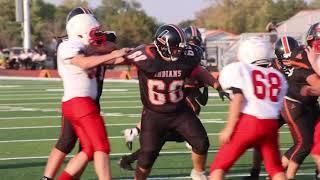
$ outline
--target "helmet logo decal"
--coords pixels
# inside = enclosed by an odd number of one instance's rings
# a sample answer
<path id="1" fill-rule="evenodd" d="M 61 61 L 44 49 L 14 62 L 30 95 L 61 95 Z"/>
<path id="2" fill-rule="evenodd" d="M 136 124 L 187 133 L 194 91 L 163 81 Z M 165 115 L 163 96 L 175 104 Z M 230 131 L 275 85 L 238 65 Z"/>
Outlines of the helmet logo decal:
<path id="1" fill-rule="evenodd" d="M 163 30 L 165 31 L 161 32 L 157 38 L 158 41 L 164 45 L 167 43 L 167 39 L 166 35 L 170 32 L 167 30 Z"/>

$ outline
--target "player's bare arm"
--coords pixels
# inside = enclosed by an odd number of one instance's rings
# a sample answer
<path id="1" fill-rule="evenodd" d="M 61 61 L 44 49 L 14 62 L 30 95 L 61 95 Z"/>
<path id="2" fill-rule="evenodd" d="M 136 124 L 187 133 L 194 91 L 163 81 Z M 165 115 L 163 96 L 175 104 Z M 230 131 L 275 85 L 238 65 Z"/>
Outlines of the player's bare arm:
<path id="1" fill-rule="evenodd" d="M 224 144 L 229 142 L 232 134 L 237 123 L 238 122 L 241 110 L 241 105 L 244 98 L 243 94 L 239 93 L 235 94 L 234 95 L 229 106 L 229 112 L 227 120 L 227 123 L 224 129 L 221 131 L 219 139 L 221 144 Z"/>
<path id="2" fill-rule="evenodd" d="M 116 58 L 119 58 L 123 56 L 127 53 L 128 49 L 127 48 L 123 48 L 123 49 L 112 51 L 111 53 L 103 55 L 95 55 L 91 56 L 79 55 L 76 56 L 71 59 L 71 63 L 81 68 L 85 69 L 89 69 L 97 66 L 103 63 L 110 61 L 114 63 Z"/>
<path id="3" fill-rule="evenodd" d="M 320 63 L 316 62 L 320 60 L 319 57 L 319 56 L 316 52 L 314 48 L 314 47 L 307 46 L 309 47 L 305 48 L 306 54 L 307 52 L 308 59 L 314 71 L 319 75 L 320 75 L 320 68 L 318 64 Z"/>

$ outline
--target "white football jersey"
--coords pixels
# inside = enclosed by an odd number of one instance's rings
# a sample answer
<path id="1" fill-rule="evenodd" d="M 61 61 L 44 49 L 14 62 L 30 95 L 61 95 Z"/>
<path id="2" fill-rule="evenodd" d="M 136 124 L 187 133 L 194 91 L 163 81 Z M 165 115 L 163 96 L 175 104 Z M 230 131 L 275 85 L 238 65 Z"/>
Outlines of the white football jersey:
<path id="1" fill-rule="evenodd" d="M 97 83 L 95 73 L 95 68 L 88 70 L 83 69 L 75 65 L 71 64 L 70 60 L 75 56 L 84 52 L 85 45 L 79 42 L 70 40 L 65 40 L 59 45 L 57 53 L 57 58 L 58 70 L 59 74 L 63 81 L 64 91 L 64 95 L 61 101 L 67 101 L 75 97 L 85 97 L 89 96 L 95 99 L 97 95 Z"/>
<path id="2" fill-rule="evenodd" d="M 241 112 L 247 114 L 252 115 L 260 119 L 275 119 L 279 117 L 280 110 L 282 106 L 284 96 L 286 95 L 288 86 L 285 77 L 279 71 L 272 68 L 266 68 L 242 62 L 237 62 L 228 65 L 223 68 L 219 75 L 219 81 L 221 85 L 224 90 L 228 90 L 233 87 L 241 90 L 245 98 L 241 108 Z"/>

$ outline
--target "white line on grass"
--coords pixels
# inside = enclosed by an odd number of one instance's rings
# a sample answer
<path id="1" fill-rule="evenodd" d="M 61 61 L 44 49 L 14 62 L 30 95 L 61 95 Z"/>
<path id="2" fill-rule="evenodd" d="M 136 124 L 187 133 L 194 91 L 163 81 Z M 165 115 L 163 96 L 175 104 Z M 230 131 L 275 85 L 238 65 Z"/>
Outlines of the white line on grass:
<path id="1" fill-rule="evenodd" d="M 44 142 L 55 141 L 58 139 L 54 138 L 52 139 L 33 139 L 17 140 L 8 140 L 0 141 L 0 143 L 17 143 L 34 142 Z M 107 138 L 111 139 L 122 139 L 125 137 L 121 136 L 111 136 Z M 211 136 L 216 136 L 220 134 L 221 133 L 209 133 L 206 135 Z M 283 131 L 278 133 L 282 134 L 287 134 L 291 132 L 288 131 Z"/>
<path id="2" fill-rule="evenodd" d="M 28 129 L 42 129 L 55 128 L 59 128 L 62 126 L 58 125 L 53 125 L 49 126 L 27 126 L 9 127 L 0 127 L 0 130 L 11 130 Z M 107 127 L 118 126 L 134 126 L 137 124 L 135 123 L 111 123 L 107 123 L 105 124 Z M 202 123 L 206 124 L 213 123 L 224 123 L 226 122 L 221 120 L 223 119 L 201 119 Z"/>
<path id="3" fill-rule="evenodd" d="M 18 160 L 35 159 L 46 159 L 49 157 L 47 156 L 31 156 L 27 157 L 25 156 L 23 157 L 18 157 L 4 158 L 0 158 L 0 161 L 14 160 Z M 189 150 L 187 151 L 161 151 L 160 154 L 189 154 L 192 152 Z M 129 153 L 111 153 L 110 156 L 121 156 L 131 154 Z M 208 150 L 209 153 L 215 153 L 219 150 L 217 149 L 213 150 Z M 280 148 L 280 150 L 287 150 L 287 148 Z M 72 157 L 75 155 L 69 155 L 66 157 Z M 246 151 L 252 151 L 252 149 L 250 149 Z"/>
<path id="4" fill-rule="evenodd" d="M 29 116 L 27 117 L 0 117 L 0 120 L 7 120 L 24 119 L 35 119 L 52 118 L 58 118 L 60 117 L 61 119 L 61 116 Z M 107 117 L 109 116 L 110 118 L 110 116 L 117 117 L 121 116 L 132 117 L 139 117 L 142 115 L 140 114 L 130 114 L 114 113 L 104 113 L 103 115 Z M 224 112 L 201 112 L 201 114 L 224 114 L 229 112 L 226 111 L 222 111 Z"/>

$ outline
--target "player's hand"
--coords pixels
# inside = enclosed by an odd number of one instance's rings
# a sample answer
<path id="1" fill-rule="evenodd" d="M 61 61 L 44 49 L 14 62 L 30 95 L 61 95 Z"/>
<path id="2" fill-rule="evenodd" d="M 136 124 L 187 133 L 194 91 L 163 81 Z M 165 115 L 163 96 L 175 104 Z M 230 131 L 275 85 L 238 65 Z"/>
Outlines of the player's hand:
<path id="1" fill-rule="evenodd" d="M 122 57 L 122 56 L 126 55 L 129 50 L 129 48 L 123 48 L 121 49 L 112 51 L 111 54 L 113 57 L 114 55 L 114 58 Z"/>
<path id="2" fill-rule="evenodd" d="M 135 128 L 129 128 L 131 129 L 126 129 L 122 132 L 124 136 L 126 143 L 127 146 L 130 151 L 132 150 L 132 144 L 135 138 L 137 138 L 139 134 L 138 130 Z"/>
<path id="3" fill-rule="evenodd" d="M 226 143 L 230 142 L 231 137 L 233 132 L 233 130 L 228 128 L 224 128 L 220 133 L 219 138 L 220 144 L 222 145 Z"/>
<path id="4" fill-rule="evenodd" d="M 320 56 L 314 51 L 316 50 L 312 47 L 308 46 L 305 48 L 306 54 L 307 52 L 308 59 L 310 63 L 311 64 L 315 64 L 318 56 Z"/>
<path id="5" fill-rule="evenodd" d="M 221 87 L 221 86 L 217 88 L 218 93 L 220 98 L 221 98 L 222 101 L 224 101 L 225 97 L 229 99 L 230 101 L 230 97 L 229 93 L 228 93 L 224 91 L 223 90 Z"/>

